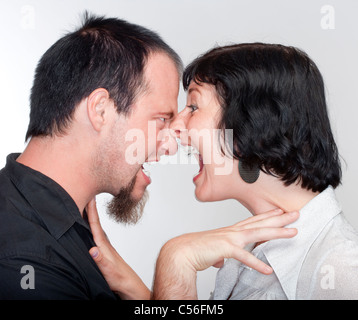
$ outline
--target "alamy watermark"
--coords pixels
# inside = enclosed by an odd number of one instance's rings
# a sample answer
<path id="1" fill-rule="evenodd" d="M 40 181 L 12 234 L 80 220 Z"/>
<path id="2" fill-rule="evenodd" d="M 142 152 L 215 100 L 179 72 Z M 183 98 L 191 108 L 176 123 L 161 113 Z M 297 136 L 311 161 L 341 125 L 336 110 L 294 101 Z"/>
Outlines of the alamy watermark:
<path id="1" fill-rule="evenodd" d="M 189 159 L 192 155 L 199 154 L 200 147 L 200 158 L 204 164 L 215 164 L 214 173 L 217 175 L 228 175 L 232 173 L 233 165 L 233 159 L 231 154 L 233 149 L 233 129 L 193 129 L 181 131 L 179 138 L 173 129 L 167 128 L 157 131 L 156 121 L 149 121 L 147 132 L 145 132 L 141 129 L 137 128 L 133 128 L 127 131 L 125 135 L 125 141 L 130 143 L 126 146 L 125 155 L 125 159 L 128 164 L 141 164 L 147 161 L 146 148 L 147 145 L 155 148 L 155 156 L 150 157 L 159 159 L 163 154 L 176 155 L 178 157 L 168 157 L 166 162 L 162 162 L 162 164 L 192 164 Z M 181 153 L 176 151 L 181 148 L 187 153 L 187 157 L 182 157 Z"/>
<path id="2" fill-rule="evenodd" d="M 31 30 L 35 29 L 36 25 L 36 19 L 35 8 L 31 5 L 23 5 L 20 10 L 21 17 L 20 20 L 20 26 L 25 30 Z"/>
<path id="3" fill-rule="evenodd" d="M 320 21 L 320 25 L 323 30 L 334 30 L 335 28 L 335 8 L 331 5 L 323 5 L 320 10 L 320 12 L 322 16 Z"/>
<path id="4" fill-rule="evenodd" d="M 331 265 L 323 265 L 320 269 L 320 273 L 322 276 L 320 280 L 320 285 L 321 289 L 326 290 L 334 290 L 335 288 L 335 268 Z M 35 289 L 35 270 L 33 266 L 29 265 L 23 265 L 19 273 L 24 274 L 21 279 L 20 284 L 20 285 L 23 290 L 34 289 Z"/>
<path id="5" fill-rule="evenodd" d="M 23 265 L 20 271 L 21 274 L 25 274 L 21 279 L 20 284 L 21 288 L 25 290 L 30 289 L 35 289 L 35 271 L 33 266 L 29 265 Z"/>
<path id="6" fill-rule="evenodd" d="M 320 270 L 320 273 L 323 275 L 321 279 L 320 284 L 321 289 L 326 290 L 334 290 L 335 288 L 335 268 L 331 265 L 323 265 Z"/>

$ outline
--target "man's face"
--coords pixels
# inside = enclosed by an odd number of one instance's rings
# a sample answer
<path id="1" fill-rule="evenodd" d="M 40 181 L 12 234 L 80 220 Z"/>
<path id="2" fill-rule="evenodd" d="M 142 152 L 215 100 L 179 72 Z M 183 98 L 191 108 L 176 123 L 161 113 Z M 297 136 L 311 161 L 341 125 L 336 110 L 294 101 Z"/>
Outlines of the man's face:
<path id="1" fill-rule="evenodd" d="M 142 180 L 142 185 L 145 186 L 149 184 L 150 180 L 141 169 L 141 165 L 145 162 L 159 161 L 161 155 L 166 154 L 171 154 L 177 152 L 177 147 L 175 139 L 169 135 L 169 126 L 171 121 L 177 113 L 177 101 L 179 89 L 179 75 L 176 66 L 166 54 L 156 53 L 149 57 L 145 71 L 145 81 L 147 85 L 144 93 L 135 102 L 127 119 L 126 145 L 125 158 L 128 165 L 137 165 L 137 171 L 140 170 L 143 174 L 137 176 L 137 180 Z"/>
<path id="2" fill-rule="evenodd" d="M 176 67 L 172 60 L 165 54 L 161 53 L 151 54 L 148 60 L 144 74 L 146 83 L 146 89 L 137 99 L 128 115 L 116 122 L 110 139 L 109 166 L 112 172 L 110 178 L 112 186 L 116 186 L 113 193 L 115 197 L 109 206 L 111 215 L 121 215 L 121 207 L 124 208 L 126 200 L 138 203 L 142 198 L 147 187 L 151 182 L 150 178 L 142 171 L 144 162 L 159 161 L 161 154 L 174 154 L 177 150 L 177 145 L 174 137 L 169 134 L 169 126 L 171 121 L 177 113 L 177 101 L 179 89 L 179 75 Z"/>

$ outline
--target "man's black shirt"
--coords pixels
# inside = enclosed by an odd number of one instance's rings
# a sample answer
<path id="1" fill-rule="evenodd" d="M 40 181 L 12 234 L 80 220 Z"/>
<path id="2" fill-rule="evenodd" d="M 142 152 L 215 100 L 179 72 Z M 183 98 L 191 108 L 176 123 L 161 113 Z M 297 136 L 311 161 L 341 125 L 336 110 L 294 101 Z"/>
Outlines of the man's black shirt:
<path id="1" fill-rule="evenodd" d="M 82 217 L 74 201 L 62 187 L 48 177 L 15 161 L 19 154 L 9 154 L 6 165 L 0 172 L 0 299 L 117 299 L 116 295 L 111 291 L 106 281 L 88 252 L 95 244 L 88 224 Z"/>

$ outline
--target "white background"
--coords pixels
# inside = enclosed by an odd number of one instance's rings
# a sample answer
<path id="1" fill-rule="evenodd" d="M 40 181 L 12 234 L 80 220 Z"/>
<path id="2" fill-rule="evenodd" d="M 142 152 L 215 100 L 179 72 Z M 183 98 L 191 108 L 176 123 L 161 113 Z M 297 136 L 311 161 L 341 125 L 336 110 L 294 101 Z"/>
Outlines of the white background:
<path id="1" fill-rule="evenodd" d="M 349 221 L 358 229 L 358 220 L 355 199 L 357 195 L 355 183 L 358 177 L 357 135 L 358 49 L 358 0 L 302 0 L 298 1 L 284 0 L 259 1 L 229 0 L 53 0 L 22 1 L 0 0 L 0 39 L 1 43 L 0 58 L 0 167 L 4 167 L 7 154 L 21 151 L 25 148 L 24 139 L 28 123 L 29 105 L 29 95 L 35 67 L 42 54 L 59 38 L 79 25 L 80 15 L 86 9 L 93 13 L 122 18 L 155 30 L 179 53 L 185 64 L 215 45 L 257 41 L 293 45 L 306 51 L 317 64 L 325 80 L 329 110 L 333 130 L 342 157 L 343 183 L 336 192 Z M 198 170 L 198 164 L 165 164 L 165 160 L 150 169 L 153 182 L 149 187 L 150 196 L 143 219 L 136 227 L 126 227 L 116 224 L 107 218 L 104 205 L 110 199 L 109 195 L 99 195 L 97 201 L 103 225 L 112 243 L 124 258 L 137 272 L 147 285 L 151 287 L 156 257 L 161 247 L 168 239 L 183 233 L 215 228 L 232 224 L 249 216 L 247 210 L 233 200 L 215 203 L 200 203 L 195 200 L 192 177 Z M 206 299 L 213 288 L 216 270 L 211 268 L 198 275 L 199 298 Z M 185 105 L 185 93 L 181 90 L 179 98 L 179 110 Z M 326 5 L 330 5 L 331 13 L 326 11 Z"/>

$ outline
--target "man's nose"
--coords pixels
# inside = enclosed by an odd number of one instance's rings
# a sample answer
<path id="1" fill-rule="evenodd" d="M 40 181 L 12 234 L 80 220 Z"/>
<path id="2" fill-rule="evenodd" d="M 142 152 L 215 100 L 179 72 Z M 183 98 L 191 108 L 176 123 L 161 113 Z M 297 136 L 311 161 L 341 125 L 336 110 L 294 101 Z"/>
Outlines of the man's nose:
<path id="1" fill-rule="evenodd" d="M 188 135 L 187 131 L 186 120 L 184 116 L 183 111 L 177 114 L 177 115 L 172 121 L 170 125 L 170 131 L 174 137 L 180 139 L 182 145 L 184 146 L 188 145 Z"/>
<path id="2" fill-rule="evenodd" d="M 178 144 L 175 137 L 171 133 L 169 127 L 164 134 L 165 138 L 165 142 L 163 143 L 161 147 L 162 151 L 163 154 L 168 155 L 173 155 L 177 153 L 178 149 Z"/>

